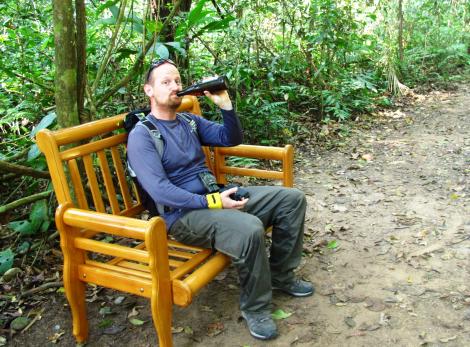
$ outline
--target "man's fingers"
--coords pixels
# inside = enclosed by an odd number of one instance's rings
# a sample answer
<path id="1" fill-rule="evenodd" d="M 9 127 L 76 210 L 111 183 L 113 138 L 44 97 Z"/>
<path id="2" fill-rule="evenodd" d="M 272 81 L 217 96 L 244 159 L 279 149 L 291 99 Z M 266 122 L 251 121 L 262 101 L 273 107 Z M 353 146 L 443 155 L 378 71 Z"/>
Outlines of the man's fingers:
<path id="1" fill-rule="evenodd" d="M 221 195 L 223 197 L 227 197 L 232 194 L 236 192 L 238 189 L 238 187 L 235 187 L 231 188 L 222 192 Z"/>

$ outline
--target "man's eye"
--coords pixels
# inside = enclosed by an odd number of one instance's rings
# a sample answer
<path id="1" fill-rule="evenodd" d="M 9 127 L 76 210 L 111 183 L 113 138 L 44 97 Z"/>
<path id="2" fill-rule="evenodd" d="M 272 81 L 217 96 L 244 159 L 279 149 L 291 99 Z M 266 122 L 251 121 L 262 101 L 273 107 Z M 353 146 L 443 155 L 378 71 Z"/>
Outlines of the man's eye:
<path id="1" fill-rule="evenodd" d="M 177 80 L 176 83 L 177 85 L 181 85 L 183 83 L 181 81 Z"/>
<path id="2" fill-rule="evenodd" d="M 163 85 L 167 85 L 170 83 L 167 81 L 163 81 L 162 83 Z"/>

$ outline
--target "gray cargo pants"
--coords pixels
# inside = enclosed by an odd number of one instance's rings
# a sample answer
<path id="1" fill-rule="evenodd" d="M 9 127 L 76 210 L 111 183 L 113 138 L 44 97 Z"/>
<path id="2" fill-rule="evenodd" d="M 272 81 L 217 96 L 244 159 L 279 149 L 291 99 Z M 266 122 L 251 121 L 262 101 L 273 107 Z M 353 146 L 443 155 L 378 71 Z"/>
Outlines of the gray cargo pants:
<path id="1" fill-rule="evenodd" d="M 215 249 L 231 257 L 238 272 L 241 286 L 240 303 L 241 310 L 247 312 L 270 312 L 272 296 L 272 281 L 281 282 L 291 281 L 294 275 L 293 270 L 300 264 L 303 240 L 303 230 L 306 207 L 306 201 L 304 193 L 297 189 L 274 186 L 255 186 L 246 188 L 250 194 L 250 198 L 243 210 L 229 209 L 208 209 L 194 210 L 187 213 L 174 223 L 169 232 L 178 241 L 186 244 Z M 266 252 L 264 240 L 265 228 L 273 225 L 272 239 L 269 261 Z"/>

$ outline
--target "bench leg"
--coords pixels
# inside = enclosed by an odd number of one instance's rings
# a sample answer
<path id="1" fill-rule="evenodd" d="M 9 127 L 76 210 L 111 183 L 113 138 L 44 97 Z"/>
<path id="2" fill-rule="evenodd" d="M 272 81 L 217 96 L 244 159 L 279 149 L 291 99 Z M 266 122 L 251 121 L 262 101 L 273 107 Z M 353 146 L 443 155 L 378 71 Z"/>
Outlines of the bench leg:
<path id="1" fill-rule="evenodd" d="M 77 342 L 81 343 L 86 341 L 88 337 L 88 325 L 85 301 L 85 284 L 78 279 L 78 274 L 75 266 L 75 270 L 71 269 L 72 265 L 66 266 L 67 261 L 64 261 L 64 286 L 69 304 L 71 309 L 73 321 L 73 334 Z"/>
<path id="2" fill-rule="evenodd" d="M 169 297 L 164 298 L 160 295 L 153 295 L 151 299 L 151 308 L 154 325 L 156 329 L 158 336 L 159 342 L 159 346 L 164 347 L 172 347 L 172 333 L 171 329 L 172 317 L 172 305 L 171 301 Z"/>
<path id="3" fill-rule="evenodd" d="M 56 212 L 56 225 L 60 233 L 61 239 L 61 248 L 64 256 L 63 279 L 65 292 L 71 309 L 73 321 L 73 334 L 79 343 L 87 341 L 88 335 L 88 325 L 85 302 L 85 284 L 79 278 L 78 266 L 85 263 L 85 253 L 79 250 L 74 247 L 74 238 L 79 236 L 79 232 L 76 228 L 71 228 L 65 225 L 63 217 L 65 210 L 72 205 L 68 203 L 59 206 Z"/>

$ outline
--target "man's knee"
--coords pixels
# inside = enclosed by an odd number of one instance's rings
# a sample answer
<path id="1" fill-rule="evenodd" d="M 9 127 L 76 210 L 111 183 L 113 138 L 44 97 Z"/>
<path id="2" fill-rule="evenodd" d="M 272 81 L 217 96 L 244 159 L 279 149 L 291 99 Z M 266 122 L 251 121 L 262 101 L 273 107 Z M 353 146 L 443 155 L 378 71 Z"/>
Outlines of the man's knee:
<path id="1" fill-rule="evenodd" d="M 306 198 L 304 192 L 296 188 L 290 188 L 286 190 L 287 199 L 292 202 L 293 205 L 298 205 L 305 206 L 306 204 Z"/>

